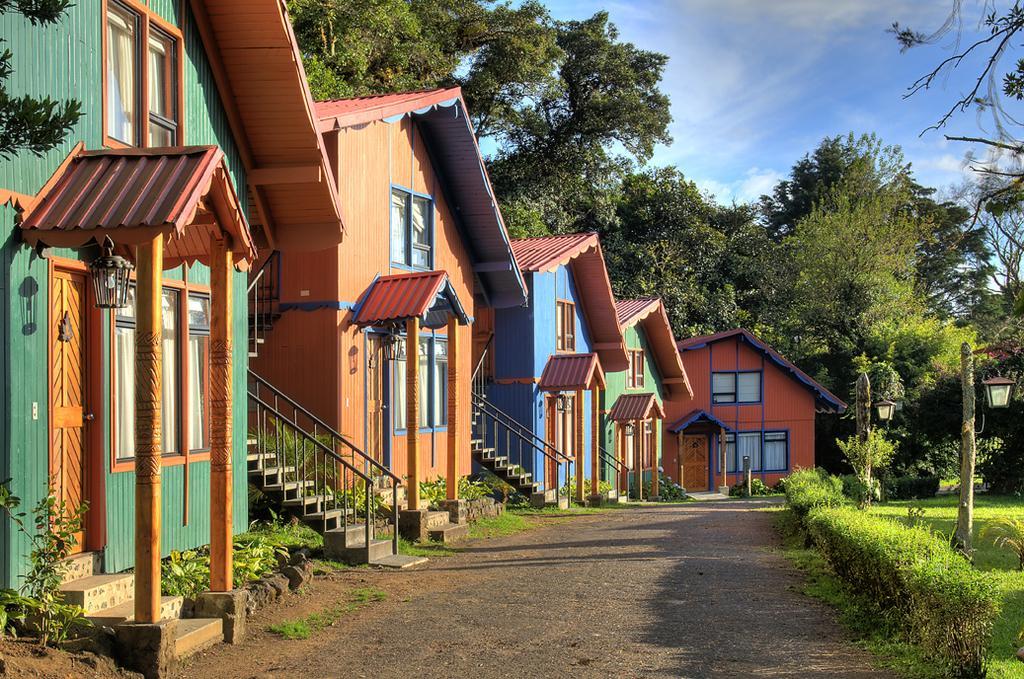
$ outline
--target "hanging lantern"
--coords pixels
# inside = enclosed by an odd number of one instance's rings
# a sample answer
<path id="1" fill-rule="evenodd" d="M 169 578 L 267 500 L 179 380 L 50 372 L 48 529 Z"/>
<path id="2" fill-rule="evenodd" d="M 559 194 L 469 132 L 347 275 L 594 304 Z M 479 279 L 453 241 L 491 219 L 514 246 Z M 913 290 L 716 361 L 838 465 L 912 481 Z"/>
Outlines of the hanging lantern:
<path id="1" fill-rule="evenodd" d="M 134 267 L 128 260 L 114 253 L 114 242 L 107 236 L 102 245 L 103 254 L 94 260 L 90 265 L 97 307 L 104 309 L 118 309 L 127 307 L 130 284 L 130 274 Z"/>
<path id="2" fill-rule="evenodd" d="M 556 401 L 556 409 L 560 412 L 568 412 L 569 408 L 569 401 L 567 396 L 563 394 L 558 394 Z"/>
<path id="3" fill-rule="evenodd" d="M 398 358 L 400 339 L 394 332 L 389 332 L 381 337 L 381 347 L 382 355 L 385 361 L 392 361 Z"/>
<path id="4" fill-rule="evenodd" d="M 1008 378 L 996 376 L 984 380 L 983 383 L 985 389 L 989 407 L 995 409 L 1007 408 L 1012 397 L 1015 386 L 1015 381 Z"/>
<path id="5" fill-rule="evenodd" d="M 633 436 L 635 432 L 635 428 L 634 424 L 630 422 L 624 426 L 624 431 L 626 436 Z"/>
<path id="6" fill-rule="evenodd" d="M 879 421 L 883 422 L 887 422 L 891 421 L 894 415 L 896 404 L 894 401 L 887 399 L 883 399 L 874 404 Z"/>

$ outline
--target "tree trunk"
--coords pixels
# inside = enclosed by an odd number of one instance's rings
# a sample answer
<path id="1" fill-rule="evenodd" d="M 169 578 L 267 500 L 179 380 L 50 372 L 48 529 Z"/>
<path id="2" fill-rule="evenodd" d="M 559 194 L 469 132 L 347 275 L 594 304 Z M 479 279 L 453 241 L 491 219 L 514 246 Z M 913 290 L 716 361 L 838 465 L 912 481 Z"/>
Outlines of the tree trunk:
<path id="1" fill-rule="evenodd" d="M 871 392 L 870 379 L 866 373 L 861 373 L 856 382 L 856 410 L 857 432 L 858 437 L 863 444 L 868 440 L 870 432 Z M 861 481 L 865 484 L 864 494 L 860 504 L 861 508 L 869 507 L 871 503 L 872 463 L 870 456 L 866 456 L 861 474 Z"/>
<path id="2" fill-rule="evenodd" d="M 963 415 L 961 449 L 960 498 L 955 541 L 957 548 L 970 557 L 972 553 L 973 511 L 974 490 L 973 485 L 976 457 L 975 424 L 975 393 L 973 355 L 970 345 L 966 342 L 961 345 L 961 379 L 963 398 Z"/>

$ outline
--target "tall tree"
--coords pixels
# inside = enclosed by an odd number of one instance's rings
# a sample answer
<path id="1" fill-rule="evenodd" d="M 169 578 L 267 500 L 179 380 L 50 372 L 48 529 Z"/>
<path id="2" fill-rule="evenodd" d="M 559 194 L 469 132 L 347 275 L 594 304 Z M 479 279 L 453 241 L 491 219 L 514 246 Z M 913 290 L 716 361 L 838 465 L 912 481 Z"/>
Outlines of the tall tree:
<path id="1" fill-rule="evenodd" d="M 6 47 L 0 54 L 0 158 L 9 159 L 21 151 L 28 151 L 36 155 L 41 155 L 59 145 L 75 125 L 81 116 L 80 104 L 77 100 L 57 101 L 48 96 L 40 98 L 29 95 L 11 96 L 7 88 L 7 82 L 14 70 L 14 54 Z M 12 11 L 20 12 L 33 26 L 57 23 L 73 0 L 0 0 L 0 14 Z"/>

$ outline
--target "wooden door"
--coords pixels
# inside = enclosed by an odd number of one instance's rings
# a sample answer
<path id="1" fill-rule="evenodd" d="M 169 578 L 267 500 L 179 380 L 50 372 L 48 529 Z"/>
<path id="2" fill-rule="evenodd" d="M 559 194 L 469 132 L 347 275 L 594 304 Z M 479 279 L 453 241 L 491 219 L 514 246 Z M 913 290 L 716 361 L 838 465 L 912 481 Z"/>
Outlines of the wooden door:
<path id="1" fill-rule="evenodd" d="M 708 484 L 709 449 L 707 437 L 702 435 L 682 436 L 682 459 L 681 463 L 682 473 L 682 486 L 688 490 L 707 490 Z"/>
<path id="2" fill-rule="evenodd" d="M 368 342 L 367 367 L 368 378 L 366 403 L 368 439 L 366 452 L 378 462 L 384 465 L 385 408 L 383 352 L 380 338 L 370 334 Z"/>
<path id="3" fill-rule="evenodd" d="M 558 449 L 558 440 L 557 436 L 558 428 L 557 418 L 559 414 L 557 410 L 557 397 L 548 395 L 545 399 L 545 440 L 551 448 Z M 557 466 L 556 461 L 545 455 L 545 482 L 544 486 L 545 490 L 553 490 L 557 488 Z"/>
<path id="4" fill-rule="evenodd" d="M 50 413 L 51 439 L 49 468 L 51 482 L 58 499 L 66 502 L 69 510 L 77 510 L 88 498 L 88 464 L 86 427 L 93 418 L 87 403 L 87 368 L 85 358 L 88 354 L 87 341 L 89 337 L 86 309 L 86 278 L 83 273 L 54 270 L 51 280 L 50 311 Z M 83 528 L 76 536 L 78 541 L 72 552 L 81 552 L 86 542 L 84 521 Z"/>

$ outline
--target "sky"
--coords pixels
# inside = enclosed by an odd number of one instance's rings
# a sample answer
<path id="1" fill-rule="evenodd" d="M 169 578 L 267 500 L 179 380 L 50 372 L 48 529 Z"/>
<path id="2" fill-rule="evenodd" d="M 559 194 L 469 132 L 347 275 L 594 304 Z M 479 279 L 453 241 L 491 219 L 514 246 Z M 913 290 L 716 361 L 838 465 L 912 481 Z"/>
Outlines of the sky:
<path id="1" fill-rule="evenodd" d="M 941 189 L 961 183 L 972 174 L 965 164 L 966 144 L 944 140 L 943 134 L 976 133 L 987 124 L 973 112 L 959 114 L 947 129 L 922 133 L 969 88 L 977 63 L 942 80 L 937 87 L 905 99 L 908 86 L 950 54 L 957 35 L 949 34 L 937 44 L 916 48 L 902 54 L 893 36 L 886 31 L 894 21 L 931 34 L 949 15 L 951 0 L 545 0 L 556 19 L 583 19 L 604 8 L 624 40 L 670 56 L 661 89 L 671 98 L 673 143 L 657 148 L 652 164 L 677 166 L 691 180 L 722 202 L 757 200 L 787 174 L 792 165 L 827 136 L 875 132 L 884 142 L 901 146 L 920 183 Z M 979 30 L 978 19 L 965 2 L 964 39 Z"/>

